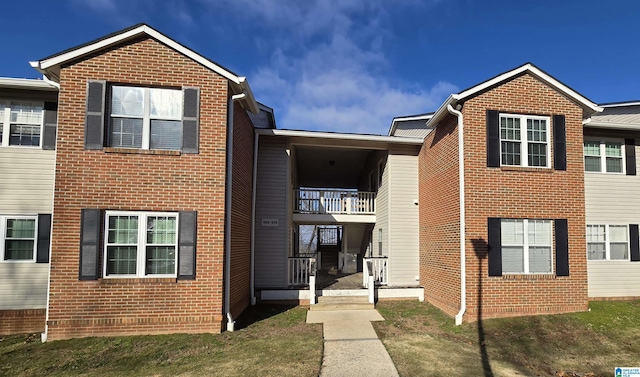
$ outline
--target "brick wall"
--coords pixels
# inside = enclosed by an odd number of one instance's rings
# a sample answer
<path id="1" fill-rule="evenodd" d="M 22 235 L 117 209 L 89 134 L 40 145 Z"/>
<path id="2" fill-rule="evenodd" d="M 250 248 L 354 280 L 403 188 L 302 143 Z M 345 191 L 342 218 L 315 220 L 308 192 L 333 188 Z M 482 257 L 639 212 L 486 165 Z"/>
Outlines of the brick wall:
<path id="1" fill-rule="evenodd" d="M 49 340 L 82 336 L 190 332 L 220 332 L 222 323 L 224 246 L 225 164 L 228 81 L 153 39 L 146 38 L 129 42 L 64 67 L 60 75 L 60 97 L 52 246 L 49 321 Z M 171 279 L 100 279 L 96 281 L 78 281 L 80 214 L 82 208 L 97 208 L 109 210 L 164 211 L 198 211 L 196 279 L 191 281 Z M 142 151 L 128 154 L 83 149 L 86 86 L 89 79 L 104 80 L 112 82 L 169 87 L 194 86 L 200 88 L 200 154 L 153 154 Z"/>
<path id="2" fill-rule="evenodd" d="M 471 321 L 481 318 L 580 311 L 587 310 L 587 293 L 583 156 L 582 147 L 582 111 L 580 107 L 550 87 L 531 76 L 525 74 L 466 101 L 463 106 L 465 127 L 466 235 L 467 311 L 464 320 Z M 457 146 L 456 130 L 451 130 L 450 121 L 456 122 L 456 118 L 450 116 L 438 127 L 443 129 L 440 141 L 436 142 L 437 134 L 427 139 L 421 153 L 420 180 L 421 208 L 421 278 L 425 287 L 425 297 L 451 315 L 456 313 L 459 303 L 459 254 L 457 224 L 452 217 L 458 217 L 458 191 L 457 170 L 446 161 L 433 160 L 438 154 L 437 147 L 449 151 Z M 570 276 L 560 278 L 553 275 L 505 275 L 501 277 L 489 277 L 487 266 L 487 221 L 489 217 L 507 218 L 568 219 Z M 487 109 L 518 114 L 547 115 L 562 114 L 566 116 L 567 170 L 528 168 L 486 168 L 486 113 Z M 445 153 L 457 162 L 457 156 L 452 152 Z M 421 203 L 432 204 L 435 208 L 425 208 Z M 550 140 L 553 154 L 553 136 L 551 131 Z"/>
<path id="3" fill-rule="evenodd" d="M 31 310 L 0 310 L 0 335 L 6 335 L 28 333 L 40 333 L 45 331 L 45 309 L 33 309 Z"/>
<path id="4" fill-rule="evenodd" d="M 420 231 L 420 273 L 421 283 L 425 288 L 425 299 L 451 315 L 457 313 L 460 302 L 460 253 L 459 210 L 458 147 L 457 119 L 450 115 L 426 138 L 419 155 L 419 175 Z"/>
<path id="5" fill-rule="evenodd" d="M 231 232 L 231 284 L 230 303 L 232 316 L 236 318 L 250 303 L 250 262 L 251 240 L 251 216 L 252 202 L 254 143 L 254 130 L 246 111 L 236 102 L 234 109 L 233 162 L 232 188 Z"/>

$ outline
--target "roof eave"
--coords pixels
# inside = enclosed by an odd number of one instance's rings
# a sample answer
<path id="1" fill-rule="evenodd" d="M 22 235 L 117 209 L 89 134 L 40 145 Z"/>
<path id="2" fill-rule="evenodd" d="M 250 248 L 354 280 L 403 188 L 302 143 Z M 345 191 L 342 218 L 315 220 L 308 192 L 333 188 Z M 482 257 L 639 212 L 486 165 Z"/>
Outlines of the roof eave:
<path id="1" fill-rule="evenodd" d="M 640 131 L 640 124 L 623 123 L 607 122 L 603 122 L 592 121 L 583 124 L 584 128 L 593 128 L 612 129 L 627 130 L 631 130 Z"/>
<path id="2" fill-rule="evenodd" d="M 291 130 L 271 129 L 256 129 L 255 132 L 260 135 L 292 137 L 305 137 L 321 139 L 337 139 L 353 141 L 360 141 L 383 142 L 397 144 L 422 145 L 423 141 L 423 138 L 404 137 L 377 135 L 351 134 L 310 131 Z"/>
<path id="3" fill-rule="evenodd" d="M 24 89 L 27 90 L 54 91 L 58 91 L 58 88 L 51 84 L 43 80 L 33 79 L 7 78 L 0 77 L 0 88 Z"/>
<path id="4" fill-rule="evenodd" d="M 403 121 L 420 120 L 425 120 L 425 125 L 429 119 L 434 115 L 432 112 L 431 114 L 425 115 L 413 116 L 397 117 L 393 118 L 391 127 L 389 131 L 387 136 L 394 136 L 394 134 L 397 128 L 397 122 Z"/>

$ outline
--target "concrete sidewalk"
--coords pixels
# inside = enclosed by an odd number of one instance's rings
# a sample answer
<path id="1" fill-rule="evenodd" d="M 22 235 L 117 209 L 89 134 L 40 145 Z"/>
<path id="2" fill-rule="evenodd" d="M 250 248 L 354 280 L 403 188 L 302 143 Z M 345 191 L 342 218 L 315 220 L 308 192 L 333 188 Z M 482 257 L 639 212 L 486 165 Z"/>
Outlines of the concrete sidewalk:
<path id="1" fill-rule="evenodd" d="M 389 355 L 372 326 L 371 321 L 384 321 L 383 317 L 375 310 L 338 310 L 334 311 L 308 311 L 307 316 L 307 323 L 323 323 L 324 353 L 320 377 L 349 376 L 353 377 L 398 376 L 398 372 Z"/>

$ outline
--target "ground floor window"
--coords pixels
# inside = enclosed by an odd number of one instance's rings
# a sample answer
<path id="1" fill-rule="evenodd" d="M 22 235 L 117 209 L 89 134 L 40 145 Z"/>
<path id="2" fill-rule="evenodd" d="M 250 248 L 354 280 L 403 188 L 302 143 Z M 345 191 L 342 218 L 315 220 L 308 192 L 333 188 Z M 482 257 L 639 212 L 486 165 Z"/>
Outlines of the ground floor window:
<path id="1" fill-rule="evenodd" d="M 35 261 L 36 255 L 37 216 L 0 216 L 0 255 L 2 261 Z"/>
<path id="2" fill-rule="evenodd" d="M 553 258 L 552 245 L 552 220 L 514 219 L 501 219 L 502 272 L 518 274 L 552 273 Z"/>
<path id="3" fill-rule="evenodd" d="M 587 252 L 588 260 L 629 260 L 629 234 L 627 225 L 614 225 L 599 224 L 595 225 L 587 225 Z"/>
<path id="4" fill-rule="evenodd" d="M 104 276 L 113 277 L 142 277 L 146 276 L 163 277 L 176 277 L 177 253 L 178 216 L 176 213 L 107 211 L 105 224 Z"/>

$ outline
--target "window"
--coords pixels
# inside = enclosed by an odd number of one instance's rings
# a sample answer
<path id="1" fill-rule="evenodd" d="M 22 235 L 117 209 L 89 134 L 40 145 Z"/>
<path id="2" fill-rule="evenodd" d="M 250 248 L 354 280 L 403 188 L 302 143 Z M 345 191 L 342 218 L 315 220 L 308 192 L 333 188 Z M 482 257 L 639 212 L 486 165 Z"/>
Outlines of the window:
<path id="1" fill-rule="evenodd" d="M 106 228 L 104 267 L 104 276 L 111 277 L 143 277 L 147 276 L 162 277 L 176 277 L 178 216 L 174 213 L 110 212 L 106 213 L 105 230 Z"/>
<path id="2" fill-rule="evenodd" d="M 0 102 L 0 146 L 30 146 L 39 147 L 41 144 L 41 136 L 44 117 L 44 104 L 40 102 Z"/>
<path id="3" fill-rule="evenodd" d="M 521 274 L 552 273 L 552 220 L 544 220 L 509 219 L 501 219 L 502 273 Z"/>
<path id="4" fill-rule="evenodd" d="M 111 86 L 110 138 L 109 143 L 110 147 L 149 149 L 180 150 L 182 146 L 182 108 L 183 98 L 181 90 L 119 86 Z"/>
<path id="5" fill-rule="evenodd" d="M 623 152 L 624 144 L 623 140 L 584 140 L 584 153 L 585 171 L 590 172 L 624 173 L 624 154 Z"/>
<path id="6" fill-rule="evenodd" d="M 500 119 L 501 164 L 505 166 L 544 167 L 549 167 L 550 155 L 549 130 L 549 117 L 517 115 L 501 114 Z"/>
<path id="7" fill-rule="evenodd" d="M 0 216 L 0 255 L 3 261 L 35 261 L 36 255 L 37 216 Z"/>
<path id="8" fill-rule="evenodd" d="M 629 244 L 628 229 L 627 225 L 587 225 L 587 252 L 588 260 L 629 260 Z"/>

